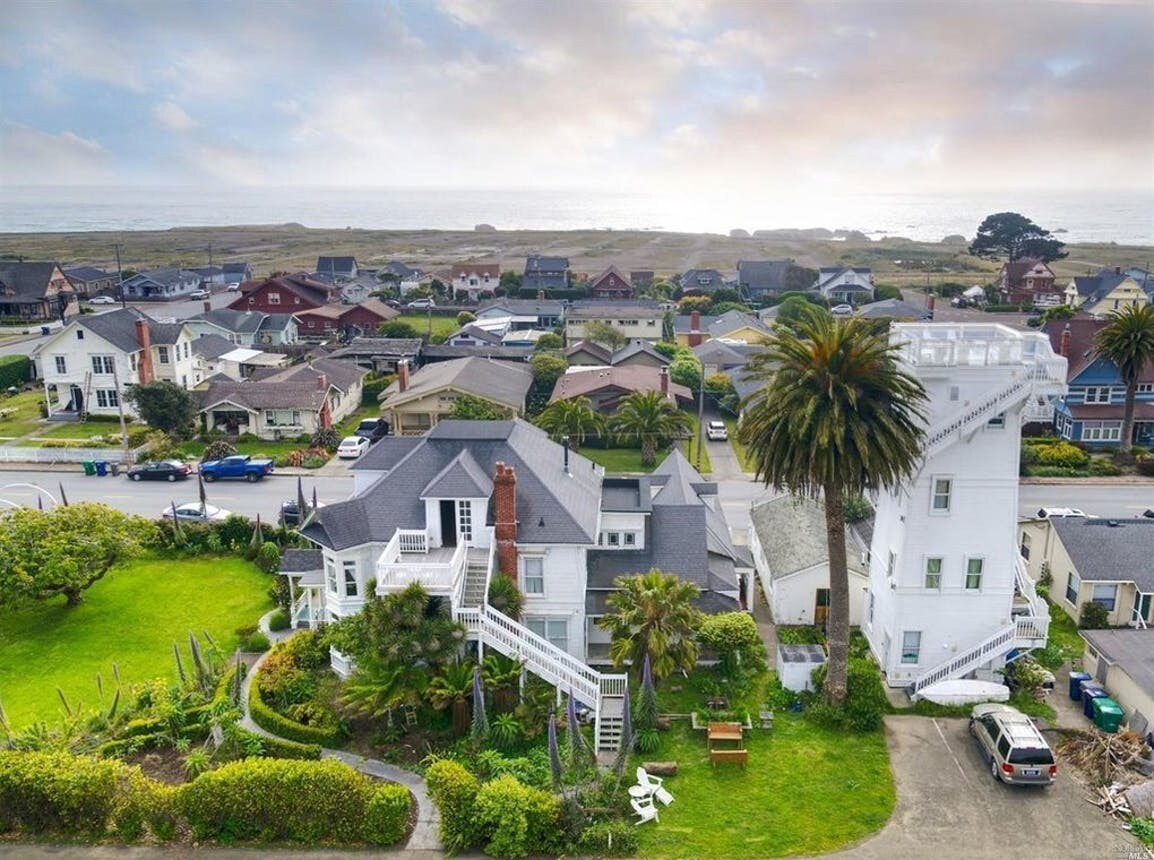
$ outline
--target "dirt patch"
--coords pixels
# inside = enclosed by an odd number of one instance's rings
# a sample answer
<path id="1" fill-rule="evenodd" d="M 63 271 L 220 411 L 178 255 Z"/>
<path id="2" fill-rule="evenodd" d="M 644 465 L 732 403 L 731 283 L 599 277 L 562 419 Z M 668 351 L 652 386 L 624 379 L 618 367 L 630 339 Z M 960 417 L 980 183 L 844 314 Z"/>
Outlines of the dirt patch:
<path id="1" fill-rule="evenodd" d="M 156 750 L 142 751 L 127 759 L 126 763 L 139 766 L 145 775 L 157 781 L 171 785 L 183 784 L 188 781 L 184 768 L 183 754 L 172 748 L 165 748 Z"/>

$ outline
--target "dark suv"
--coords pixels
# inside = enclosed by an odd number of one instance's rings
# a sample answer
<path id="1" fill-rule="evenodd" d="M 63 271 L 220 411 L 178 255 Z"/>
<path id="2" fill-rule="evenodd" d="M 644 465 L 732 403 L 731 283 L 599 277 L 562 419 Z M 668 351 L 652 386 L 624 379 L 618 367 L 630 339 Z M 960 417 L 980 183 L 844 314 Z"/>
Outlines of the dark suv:
<path id="1" fill-rule="evenodd" d="M 352 435 L 358 437 L 367 438 L 371 442 L 375 442 L 387 435 L 389 427 L 388 422 L 381 418 L 362 420 Z"/>

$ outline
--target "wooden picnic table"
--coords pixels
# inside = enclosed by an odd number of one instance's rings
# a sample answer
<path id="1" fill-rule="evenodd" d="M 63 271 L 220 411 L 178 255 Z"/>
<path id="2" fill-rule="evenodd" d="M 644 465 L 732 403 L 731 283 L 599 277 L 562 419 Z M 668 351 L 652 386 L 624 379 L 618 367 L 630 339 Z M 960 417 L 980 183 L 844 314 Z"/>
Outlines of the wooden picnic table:
<path id="1" fill-rule="evenodd" d="M 743 749 L 743 727 L 741 723 L 735 722 L 710 722 L 708 726 L 708 748 L 713 751 L 716 742 L 736 743 L 735 749 Z"/>

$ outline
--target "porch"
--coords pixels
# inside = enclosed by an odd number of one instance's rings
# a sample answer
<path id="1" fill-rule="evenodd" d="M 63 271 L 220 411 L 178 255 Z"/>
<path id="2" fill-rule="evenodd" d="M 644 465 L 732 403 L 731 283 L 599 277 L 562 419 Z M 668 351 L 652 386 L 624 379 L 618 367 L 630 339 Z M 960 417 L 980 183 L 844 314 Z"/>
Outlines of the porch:
<path id="1" fill-rule="evenodd" d="M 489 546 L 482 547 L 474 546 L 468 541 L 461 541 L 455 546 L 435 546 L 428 531 L 424 529 L 397 529 L 377 561 L 377 594 L 382 595 L 403 589 L 417 581 L 431 594 L 451 597 L 455 604 L 462 596 L 466 572 L 470 566 L 478 566 L 491 563 L 492 551 L 492 539 L 490 534 Z"/>

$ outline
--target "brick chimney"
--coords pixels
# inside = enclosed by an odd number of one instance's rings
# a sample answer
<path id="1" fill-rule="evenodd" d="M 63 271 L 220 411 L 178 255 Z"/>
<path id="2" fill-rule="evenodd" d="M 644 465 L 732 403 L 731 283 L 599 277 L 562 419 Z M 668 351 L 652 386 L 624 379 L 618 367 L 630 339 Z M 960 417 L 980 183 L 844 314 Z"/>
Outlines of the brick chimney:
<path id="1" fill-rule="evenodd" d="M 316 379 L 316 385 L 318 390 L 322 391 L 326 391 L 328 387 L 327 374 L 319 373 Z"/>
<path id="2" fill-rule="evenodd" d="M 1061 356 L 1065 357 L 1069 357 L 1071 338 L 1071 332 L 1069 324 L 1067 323 L 1062 332 L 1060 340 L 1060 347 L 1059 351 Z"/>
<path id="3" fill-rule="evenodd" d="M 140 384 L 147 384 L 154 381 L 155 377 L 152 358 L 150 332 L 147 321 L 142 319 L 135 320 L 136 340 L 142 351 L 137 367 L 138 378 Z"/>
<path id="4" fill-rule="evenodd" d="M 516 502 L 516 480 L 513 467 L 498 461 L 495 468 L 494 485 L 494 507 L 495 521 L 494 536 L 497 543 L 496 550 L 499 570 L 510 577 L 516 582 L 518 578 L 517 571 L 517 549 L 516 545 L 517 529 Z"/>
<path id="5" fill-rule="evenodd" d="M 203 309 L 205 313 L 210 312 L 212 308 L 210 299 L 203 302 Z"/>
<path id="6" fill-rule="evenodd" d="M 667 367 L 660 367 L 660 391 L 663 398 L 668 398 L 669 392 L 669 372 Z"/>
<path id="7" fill-rule="evenodd" d="M 700 330 L 701 321 L 698 309 L 691 312 L 690 330 L 688 337 L 688 346 L 693 347 L 702 344 L 702 336 Z"/>
<path id="8" fill-rule="evenodd" d="M 408 360 L 402 360 L 397 363 L 397 375 L 398 387 L 400 392 L 406 392 L 409 386 L 409 369 Z"/>

